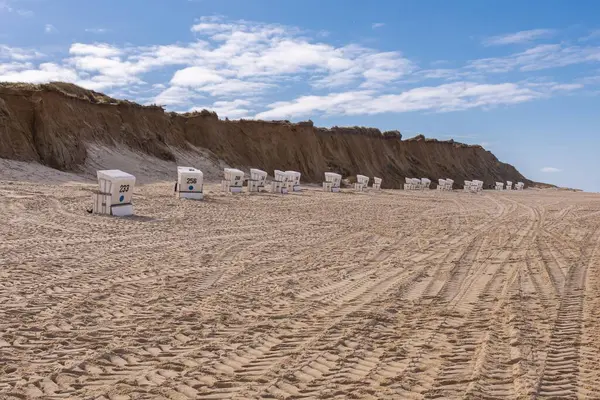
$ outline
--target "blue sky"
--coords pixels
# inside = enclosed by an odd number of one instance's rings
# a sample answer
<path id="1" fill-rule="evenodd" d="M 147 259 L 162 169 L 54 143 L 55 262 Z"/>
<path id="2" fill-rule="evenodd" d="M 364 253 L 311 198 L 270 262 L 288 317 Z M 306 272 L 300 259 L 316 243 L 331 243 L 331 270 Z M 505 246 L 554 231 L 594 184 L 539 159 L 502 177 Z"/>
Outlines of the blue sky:
<path id="1" fill-rule="evenodd" d="M 319 126 L 359 125 L 401 130 L 406 138 L 418 134 L 482 145 L 504 161 L 513 164 L 530 179 L 600 192 L 600 137 L 600 1 L 472 1 L 380 0 L 372 2 L 351 0 L 139 0 L 94 2 L 69 0 L 0 0 L 0 80 L 38 82 L 61 80 L 146 104 L 158 103 L 175 112 L 205 108 L 216 110 L 220 117 L 304 120 L 311 118 Z"/>

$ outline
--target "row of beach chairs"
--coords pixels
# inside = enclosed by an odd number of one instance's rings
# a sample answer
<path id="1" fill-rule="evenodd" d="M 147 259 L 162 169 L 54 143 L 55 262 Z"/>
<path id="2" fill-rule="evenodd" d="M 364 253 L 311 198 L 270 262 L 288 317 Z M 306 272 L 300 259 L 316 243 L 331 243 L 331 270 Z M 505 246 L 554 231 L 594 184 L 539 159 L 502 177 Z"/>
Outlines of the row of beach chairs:
<path id="1" fill-rule="evenodd" d="M 447 179 L 449 178 L 445 179 L 439 179 L 437 189 L 441 191 L 452 191 L 453 189 L 454 181 L 451 179 Z"/>
<path id="2" fill-rule="evenodd" d="M 513 182 L 507 180 L 505 189 L 504 184 L 503 182 L 496 182 L 495 185 L 495 190 L 500 190 L 498 191 L 507 190 L 513 190 Z M 524 186 L 524 182 L 516 182 L 518 183 L 514 186 L 514 190 L 523 190 Z"/>
<path id="3" fill-rule="evenodd" d="M 341 183 L 342 177 L 340 174 L 332 172 L 325 172 L 325 180 L 323 183 L 323 190 L 329 192 L 339 192 L 341 187 Z M 370 179 L 368 176 L 358 174 L 356 177 L 356 182 L 354 186 L 356 191 L 362 191 L 367 190 Z M 381 190 L 382 178 L 374 177 L 373 182 L 372 188 L 376 190 Z"/>
<path id="4" fill-rule="evenodd" d="M 132 215 L 133 211 L 131 199 L 136 180 L 134 176 L 119 170 L 96 171 L 100 189 L 93 193 L 93 208 L 88 212 L 121 216 Z M 273 180 L 267 185 L 268 172 L 257 169 L 251 169 L 248 181 L 248 193 L 258 193 L 269 188 L 272 193 L 286 193 L 300 191 L 300 185 L 301 173 L 296 171 L 287 171 L 275 170 Z M 203 199 L 203 172 L 195 168 L 179 166 L 177 170 L 177 179 L 174 190 L 177 197 L 199 200 Z M 243 191 L 244 172 L 238 169 L 224 168 L 224 178 L 221 182 L 222 191 L 233 193 L 239 193 Z M 339 192 L 342 178 L 340 174 L 332 172 L 326 172 L 322 190 L 329 192 Z M 405 178 L 404 190 L 429 190 L 431 185 L 431 180 L 424 178 Z M 483 190 L 484 182 L 479 180 L 464 181 L 464 192 L 479 192 Z M 356 175 L 355 191 L 363 191 L 368 188 L 370 177 L 363 175 Z M 439 179 L 437 190 L 453 191 L 454 180 L 450 179 Z M 381 189 L 382 179 L 374 176 L 372 188 L 376 190 Z M 514 190 L 523 190 L 524 182 L 519 182 L 514 186 Z M 504 190 L 504 183 L 496 182 L 496 190 Z M 506 185 L 506 190 L 512 190 L 513 186 L 509 180 Z"/>
<path id="5" fill-rule="evenodd" d="M 427 178 L 405 178 L 404 190 L 423 190 L 430 189 L 431 184 L 431 180 Z"/>
<path id="6" fill-rule="evenodd" d="M 275 170 L 273 179 L 270 184 L 270 191 L 273 193 L 284 193 L 300 191 L 300 183 L 301 173 L 296 171 L 287 171 Z M 245 173 L 238 169 L 224 168 L 224 180 L 221 181 L 221 187 L 222 191 L 233 193 L 238 193 L 242 191 Z M 267 183 L 268 172 L 258 169 L 250 169 L 250 176 L 248 180 L 248 192 L 257 193 L 266 190 L 269 186 Z"/>
<path id="7" fill-rule="evenodd" d="M 484 185 L 483 181 L 478 180 L 474 180 L 470 181 L 466 180 L 464 182 L 463 191 L 468 192 L 481 192 L 483 189 L 483 185 Z"/>

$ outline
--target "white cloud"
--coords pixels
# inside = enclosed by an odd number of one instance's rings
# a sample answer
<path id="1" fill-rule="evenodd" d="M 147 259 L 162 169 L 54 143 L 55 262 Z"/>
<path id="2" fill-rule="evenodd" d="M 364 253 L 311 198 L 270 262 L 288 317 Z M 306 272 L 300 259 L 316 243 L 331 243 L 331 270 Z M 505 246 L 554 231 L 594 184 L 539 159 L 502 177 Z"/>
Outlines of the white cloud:
<path id="1" fill-rule="evenodd" d="M 569 91 L 581 89 L 585 86 L 582 84 L 560 84 L 554 83 L 556 84 L 552 84 L 549 88 L 549 90 L 554 91 Z"/>
<path id="2" fill-rule="evenodd" d="M 587 62 L 600 62 L 600 47 L 560 44 L 536 46 L 524 51 L 500 57 L 474 60 L 459 68 L 419 69 L 418 65 L 398 51 L 383 51 L 357 44 L 333 45 L 317 32 L 306 32 L 294 27 L 248 21 L 230 21 L 218 16 L 200 18 L 191 29 L 196 39 L 188 43 L 139 46 L 102 43 L 73 43 L 64 59 L 51 59 L 39 52 L 0 45 L 0 75 L 6 80 L 23 80 L 34 82 L 59 79 L 77 83 L 93 90 L 109 90 L 143 102 L 153 102 L 180 109 L 189 109 L 202 99 L 232 118 L 256 115 L 262 118 L 286 118 L 313 115 L 350 115 L 406 112 L 413 111 L 442 112 L 478 108 L 486 109 L 500 105 L 513 104 L 578 90 L 588 83 L 582 80 L 573 82 L 529 81 L 492 78 L 495 73 L 529 71 Z M 437 79 L 443 82 L 426 85 L 421 82 L 428 79 Z M 104 28 L 89 28 L 87 32 L 100 33 Z M 289 97 L 272 101 L 285 93 L 294 93 Z M 252 107 L 244 102 L 253 97 Z"/>
<path id="3" fill-rule="evenodd" d="M 553 173 L 560 172 L 563 170 L 553 167 L 544 167 L 543 169 L 542 167 L 540 171 L 546 173 Z"/>
<path id="4" fill-rule="evenodd" d="M 456 79 L 460 78 L 461 74 L 460 70 L 450 69 L 445 69 L 442 68 L 438 69 L 432 69 L 419 71 L 418 73 L 422 78 L 429 79 Z"/>
<path id="5" fill-rule="evenodd" d="M 373 23 L 372 25 L 372 29 L 377 29 L 385 26 L 385 23 L 377 22 L 379 23 Z"/>
<path id="6" fill-rule="evenodd" d="M 513 72 L 529 72 L 560 68 L 574 65 L 600 63 L 600 46 L 579 46 L 562 44 L 551 44 L 537 45 L 526 50 L 504 56 L 471 60 L 465 66 L 458 68 L 444 68 L 421 70 L 412 73 L 409 78 L 433 79 L 439 79 L 448 81 L 459 80 L 486 80 L 492 75 Z"/>
<path id="7" fill-rule="evenodd" d="M 0 75 L 7 75 L 8 73 L 12 73 L 24 70 L 33 68 L 33 65 L 30 63 L 26 63 L 10 62 L 12 63 L 8 63 L 0 64 Z"/>
<path id="8" fill-rule="evenodd" d="M 222 82 L 210 84 L 198 88 L 198 90 L 209 93 L 210 95 L 215 97 L 231 95 L 231 94 L 242 95 L 254 95 L 274 86 L 274 85 L 266 83 L 244 81 L 235 79 L 231 79 Z"/>
<path id="9" fill-rule="evenodd" d="M 228 24 L 203 22 L 192 26 L 191 30 L 192 32 L 208 34 L 216 34 L 221 33 L 225 31 L 234 29 L 234 25 Z"/>
<path id="10" fill-rule="evenodd" d="M 155 98 L 153 102 L 160 105 L 171 106 L 180 106 L 188 104 L 194 99 L 203 97 L 188 88 L 179 87 L 173 86 L 175 87 L 170 87 L 164 90 L 158 95 Z"/>
<path id="11" fill-rule="evenodd" d="M 73 55 L 80 56 L 110 57 L 115 57 L 120 55 L 124 52 L 122 50 L 116 47 L 106 44 L 101 43 L 95 44 L 91 44 L 74 43 L 70 48 L 69 53 Z"/>
<path id="12" fill-rule="evenodd" d="M 0 76 L 0 81 L 36 83 L 42 83 L 52 81 L 76 82 L 78 79 L 78 75 L 76 71 L 53 63 L 43 63 L 36 69 L 23 69 L 8 71 Z"/>
<path id="13" fill-rule="evenodd" d="M 316 96 L 312 95 L 306 96 L 302 96 L 292 101 L 286 101 L 276 102 L 269 105 L 270 110 L 262 112 L 255 116 L 259 119 L 279 119 L 304 116 L 310 115 L 317 112 L 323 114 L 348 114 L 352 110 L 357 110 L 367 102 L 372 100 L 373 91 L 354 91 L 356 92 L 334 93 L 323 96 Z"/>
<path id="14" fill-rule="evenodd" d="M 142 47 L 118 47 L 104 43 L 85 44 L 81 43 L 74 43 L 69 50 L 71 57 L 64 62 L 69 65 L 84 73 L 92 77 L 81 82 L 81 83 L 96 90 L 107 88 L 144 83 L 140 76 L 151 71 L 173 65 L 184 65 L 193 63 L 199 58 L 205 44 L 201 42 L 196 42 L 186 46 L 174 45 Z"/>
<path id="15" fill-rule="evenodd" d="M 0 44 L 0 60 L 6 59 L 10 60 L 19 61 L 26 61 L 44 57 L 45 55 L 35 50 L 26 49 L 6 46 Z"/>
<path id="16" fill-rule="evenodd" d="M 298 73 L 311 69 L 316 71 L 337 70 L 348 65 L 336 49 L 328 45 L 322 44 L 314 44 L 299 40 L 283 39 L 276 41 L 259 53 L 242 52 L 234 57 L 229 64 L 233 68 L 237 70 L 240 77 L 248 76 L 267 75 L 281 75 Z"/>
<path id="17" fill-rule="evenodd" d="M 210 82 L 200 83 L 192 85 L 172 86 L 164 90 L 156 96 L 153 102 L 158 104 L 169 105 L 183 105 L 187 104 L 194 99 L 204 97 L 200 94 L 204 93 L 214 97 L 220 97 L 233 95 L 242 96 L 254 96 L 273 86 L 272 84 L 257 82 L 250 82 L 234 79 L 229 79 L 216 82 Z"/>
<path id="18" fill-rule="evenodd" d="M 219 117 L 223 118 L 227 117 L 233 119 L 247 118 L 252 110 L 250 106 L 252 105 L 251 101 L 247 100 L 239 99 L 231 101 L 218 101 L 212 104 L 211 106 L 197 107 L 192 108 L 190 111 L 199 111 L 203 109 L 208 109 L 216 112 Z"/>
<path id="19" fill-rule="evenodd" d="M 46 34 L 50 34 L 57 33 L 58 31 L 56 27 L 55 27 L 51 24 L 46 24 L 44 30 Z"/>
<path id="20" fill-rule="evenodd" d="M 330 65 L 334 66 L 329 73 L 313 82 L 313 85 L 318 88 L 331 88 L 344 86 L 359 82 L 363 88 L 378 87 L 385 83 L 393 81 L 409 74 L 418 68 L 412 61 L 402 57 L 400 53 L 396 52 L 378 52 L 358 46 L 347 46 L 339 50 L 343 58 L 331 60 Z"/>
<path id="21" fill-rule="evenodd" d="M 510 44 L 524 43 L 532 41 L 537 39 L 544 38 L 552 36 L 555 32 L 554 30 L 546 29 L 535 29 L 529 30 L 521 31 L 514 33 L 495 36 L 487 38 L 482 43 L 487 46 L 505 45 Z"/>
<path id="22" fill-rule="evenodd" d="M 118 58 L 107 58 L 91 56 L 75 57 L 69 61 L 69 64 L 76 68 L 77 70 L 87 74 L 96 74 L 90 78 L 89 82 L 96 82 L 95 88 L 121 86 L 143 82 L 138 75 L 140 71 L 136 65 L 127 62 L 123 62 Z"/>
<path id="23" fill-rule="evenodd" d="M 395 113 L 415 111 L 456 111 L 472 108 L 514 104 L 527 101 L 544 96 L 544 93 L 512 83 L 496 84 L 479 84 L 471 82 L 459 82 L 433 87 L 422 87 L 413 89 L 397 94 L 379 94 L 373 91 L 359 91 L 340 93 L 335 93 L 323 96 L 303 96 L 288 102 L 277 102 L 269 105 L 270 110 L 260 113 L 255 117 L 263 119 L 276 119 L 308 116 L 316 113 L 321 114 L 351 115 L 366 114 Z"/>
<path id="24" fill-rule="evenodd" d="M 0 13 L 5 12 L 10 13 L 14 13 L 20 16 L 25 17 L 31 17 L 35 14 L 30 10 L 22 9 L 11 6 L 12 1 L 8 0 L 2 0 L 4 1 L 0 1 Z"/>
<path id="25" fill-rule="evenodd" d="M 219 66 L 229 71 L 239 79 L 250 79 L 258 77 L 279 77 L 307 73 L 312 75 L 314 84 L 319 87 L 345 85 L 356 82 L 368 84 L 376 84 L 388 81 L 408 72 L 414 68 L 413 64 L 398 52 L 378 52 L 374 50 L 354 45 L 335 47 L 329 44 L 310 41 L 297 29 L 274 24 L 263 24 L 246 21 L 225 22 L 219 17 L 202 18 L 200 22 L 192 27 L 192 31 L 205 37 L 210 46 L 202 55 L 203 60 L 214 68 Z"/>
<path id="26" fill-rule="evenodd" d="M 209 69 L 201 67 L 190 67 L 183 69 L 176 72 L 171 80 L 171 84 L 179 86 L 196 87 L 200 87 L 210 83 L 223 82 L 224 78 L 213 71 Z"/>
<path id="27" fill-rule="evenodd" d="M 75 69 L 88 77 L 77 83 L 94 90 L 100 90 L 136 84 L 143 84 L 144 82 L 139 76 L 150 69 L 145 67 L 142 62 L 123 60 L 123 58 L 129 50 L 102 43 L 88 44 L 74 43 L 70 48 L 69 52 L 72 56 L 64 62 L 69 66 Z"/>
<path id="28" fill-rule="evenodd" d="M 592 30 L 589 34 L 584 37 L 580 38 L 579 41 L 582 42 L 588 41 L 600 38 L 600 29 L 594 29 L 596 30 Z"/>
<path id="29" fill-rule="evenodd" d="M 539 45 L 521 52 L 512 54 L 504 57 L 488 58 L 471 61 L 467 67 L 481 72 L 494 73 L 499 73 L 517 70 L 525 72 L 536 71 L 545 69 L 562 67 L 589 62 L 600 62 L 600 47 L 590 46 L 585 47 L 579 46 L 565 46 L 561 44 L 549 44 L 545 45 Z"/>
<path id="30" fill-rule="evenodd" d="M 125 75 L 123 76 L 97 75 L 90 78 L 82 79 L 84 78 L 79 79 L 76 83 L 81 86 L 89 89 L 99 91 L 109 89 L 134 85 L 143 85 L 145 82 L 137 78 Z M 134 94 L 134 92 L 128 91 L 129 95 Z"/>
<path id="31" fill-rule="evenodd" d="M 103 34 L 109 32 L 109 29 L 103 28 L 89 28 L 85 29 L 85 32 L 97 34 Z"/>
<path id="32" fill-rule="evenodd" d="M 591 75 L 580 79 L 579 81 L 583 84 L 586 85 L 596 85 L 600 84 L 600 75 Z M 600 73 L 600 71 L 596 71 L 596 73 Z"/>
<path id="33" fill-rule="evenodd" d="M 14 11 L 19 15 L 23 17 L 33 17 L 34 13 L 33 11 L 29 10 L 22 9 L 18 9 Z"/>

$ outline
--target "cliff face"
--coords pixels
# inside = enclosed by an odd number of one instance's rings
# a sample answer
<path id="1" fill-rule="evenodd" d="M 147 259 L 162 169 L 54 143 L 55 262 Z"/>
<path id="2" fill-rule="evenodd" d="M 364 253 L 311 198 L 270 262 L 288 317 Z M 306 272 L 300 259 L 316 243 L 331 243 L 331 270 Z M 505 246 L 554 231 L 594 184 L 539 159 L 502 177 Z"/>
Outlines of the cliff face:
<path id="1" fill-rule="evenodd" d="M 522 181 L 531 185 L 513 166 L 499 162 L 495 156 L 481 147 L 419 138 L 402 140 L 392 131 L 383 136 L 379 130 L 367 128 L 316 128 L 309 122 L 294 124 L 284 121 L 235 121 L 219 120 L 216 114 L 208 112 L 185 114 L 166 113 L 159 107 L 146 107 L 112 98 L 68 84 L 57 83 L 44 85 L 28 85 L 0 84 L 0 158 L 39 162 L 57 169 L 68 170 L 76 169 L 86 161 L 88 145 L 123 146 L 166 160 L 176 160 L 171 148 L 193 151 L 194 147 L 206 148 L 233 167 L 255 167 L 271 172 L 276 169 L 301 171 L 304 181 L 321 182 L 325 171 L 339 172 L 346 176 L 360 174 L 383 177 L 384 187 L 400 188 L 405 177 L 452 178 L 460 186 L 465 179 L 479 179 L 490 185 L 497 181 Z"/>

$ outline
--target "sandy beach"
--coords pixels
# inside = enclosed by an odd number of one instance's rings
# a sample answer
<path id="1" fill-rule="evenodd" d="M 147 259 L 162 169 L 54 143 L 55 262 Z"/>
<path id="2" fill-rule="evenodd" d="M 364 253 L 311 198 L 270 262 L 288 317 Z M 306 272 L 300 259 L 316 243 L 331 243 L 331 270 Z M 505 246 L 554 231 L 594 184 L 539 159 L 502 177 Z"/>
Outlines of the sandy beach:
<path id="1" fill-rule="evenodd" d="M 554 190 L 470 193 L 410 192 L 400 191 L 325 193 L 309 186 L 298 194 L 224 195 L 215 184 L 207 184 L 205 202 L 176 200 L 172 181 L 136 186 L 134 198 L 135 217 L 122 219 L 86 213 L 94 183 L 61 181 L 57 183 L 0 181 L 0 398 L 89 399 L 254 399 L 328 398 L 397 399 L 466 398 L 476 399 L 597 398 L 600 387 L 600 196 Z"/>

